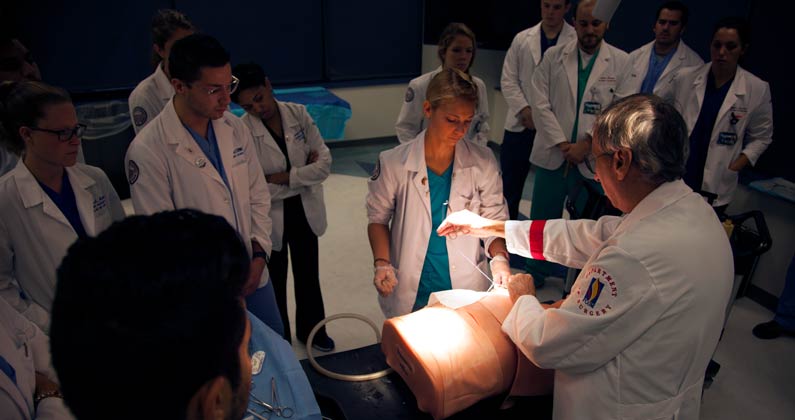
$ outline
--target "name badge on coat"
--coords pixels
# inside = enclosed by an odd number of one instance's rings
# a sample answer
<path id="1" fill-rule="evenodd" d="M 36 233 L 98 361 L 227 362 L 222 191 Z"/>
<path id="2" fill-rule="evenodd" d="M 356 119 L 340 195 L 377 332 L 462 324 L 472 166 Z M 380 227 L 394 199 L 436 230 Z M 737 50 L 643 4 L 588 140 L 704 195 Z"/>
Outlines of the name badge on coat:
<path id="1" fill-rule="evenodd" d="M 599 114 L 601 111 L 601 107 L 602 107 L 601 103 L 594 101 L 588 101 L 584 103 L 584 108 L 583 112 L 586 114 L 595 115 Z"/>
<path id="2" fill-rule="evenodd" d="M 737 135 L 736 133 L 728 132 L 720 132 L 718 138 L 717 142 L 719 145 L 723 145 L 732 146 L 736 143 L 737 139 Z"/>

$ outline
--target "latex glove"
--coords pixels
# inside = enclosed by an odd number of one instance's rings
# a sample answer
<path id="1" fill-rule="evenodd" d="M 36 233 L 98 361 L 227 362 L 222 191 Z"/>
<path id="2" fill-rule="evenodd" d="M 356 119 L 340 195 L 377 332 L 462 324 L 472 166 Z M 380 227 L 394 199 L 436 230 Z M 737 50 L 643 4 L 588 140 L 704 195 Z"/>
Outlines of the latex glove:
<path id="1" fill-rule="evenodd" d="M 388 297 L 393 291 L 398 282 L 396 276 L 394 267 L 391 265 L 380 265 L 375 267 L 374 279 L 373 280 L 374 285 L 378 292 L 383 297 Z"/>
<path id="2" fill-rule="evenodd" d="M 454 240 L 460 234 L 483 238 L 494 236 L 504 236 L 504 224 L 502 224 L 502 234 L 500 234 L 500 226 L 503 222 L 491 220 L 480 216 L 468 210 L 462 210 L 449 214 L 437 229 L 437 234 L 441 236 L 447 236 Z"/>
<path id="3" fill-rule="evenodd" d="M 508 282 L 507 286 L 511 300 L 514 304 L 520 296 L 527 295 L 531 295 L 535 296 L 536 292 L 532 275 L 521 273 L 510 276 Z"/>
<path id="4" fill-rule="evenodd" d="M 500 254 L 494 257 L 490 262 L 490 266 L 494 284 L 496 286 L 500 286 L 505 287 L 511 275 L 509 260 L 505 256 Z"/>

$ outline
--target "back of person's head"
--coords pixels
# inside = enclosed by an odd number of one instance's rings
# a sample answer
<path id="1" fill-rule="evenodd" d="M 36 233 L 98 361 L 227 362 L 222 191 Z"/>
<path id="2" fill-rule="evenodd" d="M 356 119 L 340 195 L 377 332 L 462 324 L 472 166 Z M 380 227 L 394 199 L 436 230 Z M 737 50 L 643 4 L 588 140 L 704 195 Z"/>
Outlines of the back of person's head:
<path id="1" fill-rule="evenodd" d="M 228 52 L 214 37 L 204 34 L 197 33 L 190 35 L 175 42 L 171 49 L 169 57 L 169 73 L 172 77 L 180 80 L 186 83 L 191 83 L 201 78 L 201 69 L 204 67 L 222 67 L 230 62 L 230 56 Z"/>
<path id="2" fill-rule="evenodd" d="M 745 18 L 734 16 L 730 17 L 726 17 L 721 19 L 714 25 L 710 42 L 711 42 L 715 35 L 719 30 L 724 28 L 729 29 L 735 29 L 740 39 L 741 47 L 745 48 L 749 46 L 751 42 L 751 29 L 749 23 Z"/>
<path id="3" fill-rule="evenodd" d="M 426 100 L 430 102 L 432 110 L 436 108 L 447 101 L 459 99 L 471 102 L 476 108 L 479 100 L 477 85 L 473 81 L 470 75 L 454 68 L 445 68 L 434 76 L 429 83 L 426 93 Z"/>
<path id="4" fill-rule="evenodd" d="M 681 26 L 686 27 L 689 19 L 689 10 L 686 4 L 680 1 L 667 1 L 659 6 L 655 16 L 655 20 L 659 18 L 661 13 L 663 9 L 674 11 L 679 11 L 681 16 L 680 18 Z"/>
<path id="5" fill-rule="evenodd" d="M 463 23 L 457 22 L 452 22 L 445 27 L 442 32 L 439 39 L 437 54 L 442 64 L 444 64 L 446 52 L 457 36 L 463 36 L 469 38 L 472 42 L 472 57 L 470 61 L 470 67 L 475 61 L 477 47 L 475 34 L 468 26 Z"/>
<path id="6" fill-rule="evenodd" d="M 598 116 L 594 124 L 592 133 L 594 141 L 598 143 L 604 153 L 611 153 L 623 148 L 632 150 L 633 163 L 637 165 L 642 175 L 649 183 L 658 184 L 679 179 L 683 176 L 689 148 L 687 127 L 683 119 L 673 106 L 654 95 L 635 94 L 614 103 Z"/>
<path id="7" fill-rule="evenodd" d="M 0 82 L 7 81 L 41 81 L 41 74 L 33 55 L 9 30 L 1 28 L 4 23 L 0 17 Z"/>
<path id="8" fill-rule="evenodd" d="M 151 34 L 153 43 L 164 48 L 166 43 L 178 29 L 189 30 L 195 30 L 193 23 L 181 12 L 171 9 L 159 9 L 153 17 L 151 23 Z"/>
<path id="9" fill-rule="evenodd" d="M 195 31 L 195 27 L 191 21 L 182 13 L 176 10 L 170 9 L 161 9 L 156 12 L 151 21 L 151 35 L 153 43 L 162 49 L 164 49 L 169 39 L 173 36 L 176 31 L 180 29 L 188 31 Z M 153 58 L 154 64 L 160 61 L 160 56 L 155 52 L 153 52 Z"/>
<path id="10" fill-rule="evenodd" d="M 234 390 L 244 389 L 239 352 L 247 322 L 241 292 L 249 267 L 246 250 L 237 233 L 223 218 L 191 210 L 179 210 L 147 216 L 133 216 L 113 225 L 96 237 L 81 239 L 71 246 L 59 269 L 55 297 L 52 308 L 51 339 L 52 360 L 60 380 L 66 403 L 78 419 L 142 419 L 153 418 L 184 419 L 190 400 L 207 382 L 219 377 L 228 379 Z"/>
<path id="11" fill-rule="evenodd" d="M 65 90 L 48 85 L 42 82 L 31 81 L 15 82 L 8 81 L 0 83 L 0 141 L 7 149 L 16 154 L 21 154 L 25 148 L 25 144 L 19 132 L 20 127 L 37 127 L 39 119 L 44 117 L 47 106 L 65 103 L 71 103 L 71 98 Z"/>
<path id="12" fill-rule="evenodd" d="M 266 86 L 266 80 L 267 78 L 264 71 L 260 65 L 252 62 L 236 65 L 231 72 L 240 80 L 236 91 L 232 93 L 231 97 L 233 101 L 237 103 L 240 92 L 253 87 Z"/>

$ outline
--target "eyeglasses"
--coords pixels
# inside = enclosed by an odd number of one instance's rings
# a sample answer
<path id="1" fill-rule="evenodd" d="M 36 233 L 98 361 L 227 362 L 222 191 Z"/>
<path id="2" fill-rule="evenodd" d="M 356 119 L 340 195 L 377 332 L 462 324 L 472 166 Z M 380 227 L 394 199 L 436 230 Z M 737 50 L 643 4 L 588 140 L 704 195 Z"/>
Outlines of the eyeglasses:
<path id="1" fill-rule="evenodd" d="M 615 152 L 606 152 L 598 155 L 594 155 L 590 153 L 584 161 L 586 167 L 591 173 L 595 175 L 595 170 L 596 162 L 600 157 L 609 156 L 612 158 Z"/>
<path id="2" fill-rule="evenodd" d="M 35 127 L 27 127 L 34 131 L 46 132 L 48 133 L 55 134 L 60 142 L 66 142 L 70 140 L 74 137 L 77 137 L 79 140 L 83 136 L 87 127 L 85 124 L 79 124 L 73 128 L 61 130 L 54 130 Z"/>
<path id="3" fill-rule="evenodd" d="M 240 80 L 236 77 L 232 75 L 232 80 L 230 84 L 221 86 L 217 86 L 209 88 L 204 88 L 207 94 L 210 96 L 214 95 L 224 90 L 230 95 L 235 92 L 238 87 Z M 188 85 L 189 87 L 193 87 L 189 84 Z"/>

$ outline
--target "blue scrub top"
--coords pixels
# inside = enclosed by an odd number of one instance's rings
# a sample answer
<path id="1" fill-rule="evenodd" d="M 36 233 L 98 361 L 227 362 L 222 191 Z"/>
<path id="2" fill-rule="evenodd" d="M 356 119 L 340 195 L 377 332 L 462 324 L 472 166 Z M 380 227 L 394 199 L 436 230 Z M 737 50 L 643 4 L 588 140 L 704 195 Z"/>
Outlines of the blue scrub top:
<path id="1" fill-rule="evenodd" d="M 430 198 L 432 222 L 432 227 L 429 239 L 427 251 L 419 282 L 417 295 L 412 312 L 420 309 L 427 305 L 430 294 L 437 291 L 448 290 L 452 288 L 449 267 L 449 261 L 445 237 L 441 237 L 435 232 L 447 215 L 447 203 L 450 195 L 453 163 L 440 176 L 428 169 L 428 179 L 430 191 Z"/>
<path id="2" fill-rule="evenodd" d="M 206 139 L 186 125 L 184 125 L 194 140 L 210 161 L 221 177 L 228 188 L 229 188 L 229 184 L 223 165 L 216 137 L 213 128 L 212 121 L 208 121 L 207 135 Z"/>
<path id="3" fill-rule="evenodd" d="M 649 60 L 648 70 L 641 87 L 641 93 L 652 94 L 654 87 L 673 56 L 676 52 L 677 48 L 675 48 L 667 54 L 663 56 L 658 55 L 652 47 Z"/>
<path id="4" fill-rule="evenodd" d="M 66 171 L 64 171 L 60 194 L 40 182 L 39 183 L 40 186 L 56 205 L 68 221 L 79 238 L 85 238 L 87 234 L 81 221 L 74 193 Z"/>

